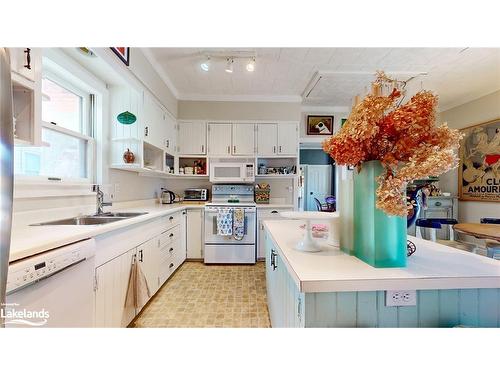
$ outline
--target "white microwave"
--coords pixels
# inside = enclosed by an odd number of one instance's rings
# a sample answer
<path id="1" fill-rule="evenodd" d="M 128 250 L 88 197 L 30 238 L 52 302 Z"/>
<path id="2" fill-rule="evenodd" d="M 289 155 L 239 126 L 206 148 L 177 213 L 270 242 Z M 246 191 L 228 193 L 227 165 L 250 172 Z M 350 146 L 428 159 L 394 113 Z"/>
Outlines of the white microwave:
<path id="1" fill-rule="evenodd" d="M 254 167 L 254 163 L 228 162 L 215 162 L 210 164 L 210 182 L 223 183 L 235 183 L 242 182 L 246 183 L 255 181 Z"/>

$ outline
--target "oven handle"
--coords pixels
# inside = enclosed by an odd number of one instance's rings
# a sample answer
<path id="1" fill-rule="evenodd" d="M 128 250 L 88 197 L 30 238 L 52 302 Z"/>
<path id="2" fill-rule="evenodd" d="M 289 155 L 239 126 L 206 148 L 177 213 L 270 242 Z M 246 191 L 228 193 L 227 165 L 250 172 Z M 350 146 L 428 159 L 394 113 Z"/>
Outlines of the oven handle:
<path id="1" fill-rule="evenodd" d="M 12 290 L 7 293 L 7 295 L 10 295 L 24 289 L 44 280 L 51 278 L 53 276 L 58 274 L 83 262 L 87 260 L 87 258 L 83 258 L 79 260 L 60 269 L 55 272 L 48 275 L 42 277 L 22 286 Z"/>

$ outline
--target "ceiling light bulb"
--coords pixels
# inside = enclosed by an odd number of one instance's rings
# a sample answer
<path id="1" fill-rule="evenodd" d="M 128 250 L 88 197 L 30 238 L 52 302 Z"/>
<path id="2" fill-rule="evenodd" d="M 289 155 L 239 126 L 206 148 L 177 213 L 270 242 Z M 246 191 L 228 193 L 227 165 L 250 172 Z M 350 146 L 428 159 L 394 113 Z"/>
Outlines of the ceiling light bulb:
<path id="1" fill-rule="evenodd" d="M 246 70 L 250 72 L 253 72 L 255 69 L 255 58 L 252 58 L 248 64 L 246 66 Z"/>
<path id="2" fill-rule="evenodd" d="M 209 71 L 210 67 L 210 57 L 208 56 L 206 60 L 200 64 L 201 69 L 204 71 Z"/>
<path id="3" fill-rule="evenodd" d="M 228 58 L 227 60 L 227 64 L 225 70 L 225 71 L 229 73 L 233 73 L 233 60 L 232 58 Z"/>

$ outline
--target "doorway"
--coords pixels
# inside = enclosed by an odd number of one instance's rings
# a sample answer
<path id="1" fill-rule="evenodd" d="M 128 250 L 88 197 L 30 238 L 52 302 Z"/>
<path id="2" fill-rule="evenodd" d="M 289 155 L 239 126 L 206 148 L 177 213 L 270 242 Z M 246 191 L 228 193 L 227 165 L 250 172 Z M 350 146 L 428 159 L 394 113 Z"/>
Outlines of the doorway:
<path id="1" fill-rule="evenodd" d="M 300 174 L 299 209 L 305 211 L 318 211 L 318 205 L 316 199 L 322 204 L 326 204 L 326 198 L 330 196 L 335 196 L 335 167 L 331 158 L 320 149 L 300 149 Z"/>

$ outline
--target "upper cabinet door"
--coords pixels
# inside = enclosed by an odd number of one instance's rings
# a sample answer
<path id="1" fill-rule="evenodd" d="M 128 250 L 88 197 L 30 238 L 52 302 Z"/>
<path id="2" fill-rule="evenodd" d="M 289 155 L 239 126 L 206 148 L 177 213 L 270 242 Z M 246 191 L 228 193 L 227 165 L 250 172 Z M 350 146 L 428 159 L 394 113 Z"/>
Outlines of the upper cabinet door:
<path id="1" fill-rule="evenodd" d="M 258 155 L 263 156 L 267 156 L 276 155 L 278 150 L 277 144 L 278 142 L 278 135 L 277 128 L 279 126 L 275 123 L 264 123 L 260 124 L 257 124 L 257 151 Z"/>
<path id="2" fill-rule="evenodd" d="M 232 126 L 232 155 L 255 155 L 255 124 L 243 123 L 234 123 Z"/>
<path id="3" fill-rule="evenodd" d="M 298 143 L 298 124 L 293 122 L 278 123 L 278 155 L 297 155 Z"/>
<path id="4" fill-rule="evenodd" d="M 215 156 L 227 156 L 231 155 L 231 131 L 232 125 L 229 123 L 208 123 L 208 154 Z"/>
<path id="5" fill-rule="evenodd" d="M 178 137 L 176 125 L 176 120 L 165 110 L 163 114 L 164 120 L 163 122 L 166 130 L 165 132 L 166 136 L 164 143 L 165 150 L 170 154 L 175 154 L 176 150 L 176 147 L 178 143 Z"/>
<path id="6" fill-rule="evenodd" d="M 179 146 L 178 153 L 184 155 L 205 155 L 207 150 L 206 143 L 206 131 L 207 133 L 206 123 L 202 121 L 179 121 L 178 138 L 178 142 Z"/>
<path id="7" fill-rule="evenodd" d="M 163 147 L 163 138 L 159 133 L 160 127 L 158 116 L 158 111 L 157 106 L 152 97 L 148 94 L 144 93 L 143 101 L 144 125 L 144 132 L 143 136 L 143 140 L 158 147 Z"/>

